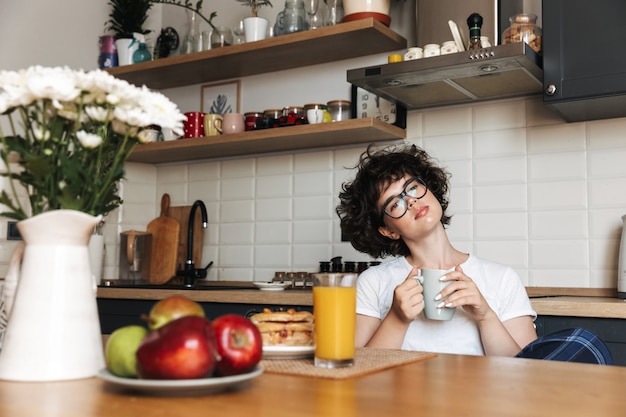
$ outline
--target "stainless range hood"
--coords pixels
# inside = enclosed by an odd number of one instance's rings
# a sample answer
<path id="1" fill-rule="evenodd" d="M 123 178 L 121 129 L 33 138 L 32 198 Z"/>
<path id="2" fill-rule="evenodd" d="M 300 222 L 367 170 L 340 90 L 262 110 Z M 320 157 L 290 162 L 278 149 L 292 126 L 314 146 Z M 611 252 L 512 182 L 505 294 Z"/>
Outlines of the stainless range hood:
<path id="1" fill-rule="evenodd" d="M 543 75 L 541 57 L 525 43 L 514 43 L 481 49 L 477 51 L 466 51 L 452 54 L 363 68 L 348 70 L 347 81 L 394 102 L 402 104 L 409 110 L 502 98 L 538 94 L 542 93 L 543 83 Z"/>

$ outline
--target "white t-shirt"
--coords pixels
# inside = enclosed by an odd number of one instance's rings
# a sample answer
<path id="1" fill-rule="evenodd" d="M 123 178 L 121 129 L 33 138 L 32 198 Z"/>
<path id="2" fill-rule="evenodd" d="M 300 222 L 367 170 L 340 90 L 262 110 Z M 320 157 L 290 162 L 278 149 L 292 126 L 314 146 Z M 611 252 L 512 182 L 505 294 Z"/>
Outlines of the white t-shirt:
<path id="1" fill-rule="evenodd" d="M 462 307 L 458 307 L 452 320 L 448 321 L 429 320 L 424 317 L 423 313 L 409 325 L 400 349 L 431 352 L 478 355 L 485 355 L 476 322 L 466 313 Z M 512 268 L 471 256 L 461 266 L 464 273 L 474 281 L 487 302 L 502 322 L 521 316 L 531 316 L 535 319 L 537 314 L 532 308 L 529 298 L 519 276 Z M 391 307 L 395 287 L 405 280 L 412 268 L 404 256 L 368 269 L 361 273 L 357 281 L 357 314 L 374 317 L 382 320 L 388 313 Z"/>

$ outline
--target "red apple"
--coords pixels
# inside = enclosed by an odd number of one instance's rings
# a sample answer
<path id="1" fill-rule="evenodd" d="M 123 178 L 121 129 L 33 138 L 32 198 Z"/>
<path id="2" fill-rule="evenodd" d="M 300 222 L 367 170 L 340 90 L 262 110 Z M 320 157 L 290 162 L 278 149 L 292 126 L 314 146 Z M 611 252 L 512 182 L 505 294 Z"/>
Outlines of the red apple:
<path id="1" fill-rule="evenodd" d="M 262 356 L 262 339 L 261 334 L 257 327 L 248 319 L 242 316 L 234 314 L 227 314 L 214 319 L 212 325 L 215 334 L 218 357 L 218 361 L 216 365 L 216 374 L 224 376 L 246 373 L 252 371 L 260 361 Z"/>
<path id="2" fill-rule="evenodd" d="M 153 305 L 147 318 L 144 315 L 144 319 L 147 321 L 149 329 L 154 330 L 176 319 L 186 316 L 194 316 L 205 317 L 205 313 L 204 310 L 200 304 L 184 296 L 178 295 L 173 295 L 157 302 Z"/>
<path id="3" fill-rule="evenodd" d="M 188 379 L 208 377 L 212 375 L 216 364 L 216 352 L 215 341 L 211 323 L 208 319 L 196 316 L 187 316 L 172 321 L 148 334 L 142 341 L 136 353 L 138 374 L 140 378 L 151 379 Z"/>

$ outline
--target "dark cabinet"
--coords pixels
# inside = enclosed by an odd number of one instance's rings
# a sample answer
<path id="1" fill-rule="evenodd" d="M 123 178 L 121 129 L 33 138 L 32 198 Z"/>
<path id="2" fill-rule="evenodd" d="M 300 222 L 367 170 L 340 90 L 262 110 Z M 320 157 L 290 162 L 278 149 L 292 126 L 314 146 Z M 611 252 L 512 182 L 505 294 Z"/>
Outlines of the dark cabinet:
<path id="1" fill-rule="evenodd" d="M 97 298 L 101 328 L 102 334 L 109 334 L 120 327 L 133 324 L 146 326 L 146 322 L 142 319 L 142 315 L 148 314 L 156 300 L 120 299 Z M 234 303 L 199 302 L 205 310 L 206 317 L 213 319 L 221 315 L 233 313 L 248 316 L 263 311 L 264 308 L 269 308 L 273 310 L 286 309 L 292 308 L 296 310 L 303 310 L 312 311 L 312 306 L 283 305 Z"/>
<path id="2" fill-rule="evenodd" d="M 543 0 L 542 7 L 543 45 L 544 103 L 562 116 L 566 121 L 571 122 L 620 117 L 626 116 L 626 31 L 624 27 L 626 16 L 626 0 L 597 0 L 593 2 L 586 0 Z"/>
<path id="3" fill-rule="evenodd" d="M 562 330 L 570 328 L 584 328 L 592 331 L 598 335 L 606 344 L 613 358 L 615 365 L 626 366 L 626 320 L 614 318 L 599 318 L 577 317 L 551 316 L 539 316 L 535 321 L 538 336 L 544 336 Z"/>

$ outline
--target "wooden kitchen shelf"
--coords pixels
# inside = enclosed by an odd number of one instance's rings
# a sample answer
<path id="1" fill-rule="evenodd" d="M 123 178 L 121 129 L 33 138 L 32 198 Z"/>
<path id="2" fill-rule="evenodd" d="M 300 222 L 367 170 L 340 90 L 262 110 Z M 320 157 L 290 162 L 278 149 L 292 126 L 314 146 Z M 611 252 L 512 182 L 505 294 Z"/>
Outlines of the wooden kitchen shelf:
<path id="1" fill-rule="evenodd" d="M 190 161 L 235 156 L 241 156 L 273 152 L 302 150 L 400 140 L 406 137 L 406 130 L 373 118 L 358 118 L 338 122 L 284 127 L 215 136 L 150 143 L 138 145 L 127 160 L 132 162 L 151 163 L 162 163 Z"/>
<path id="2" fill-rule="evenodd" d="M 183 55 L 174 56 L 137 64 L 116 67 L 106 70 L 111 74 L 137 85 L 145 85 L 154 89 L 163 89 L 253 75 L 342 60 L 407 48 L 407 40 L 373 18 L 368 18 L 312 30 L 274 37 L 256 42 L 240 44 Z"/>

